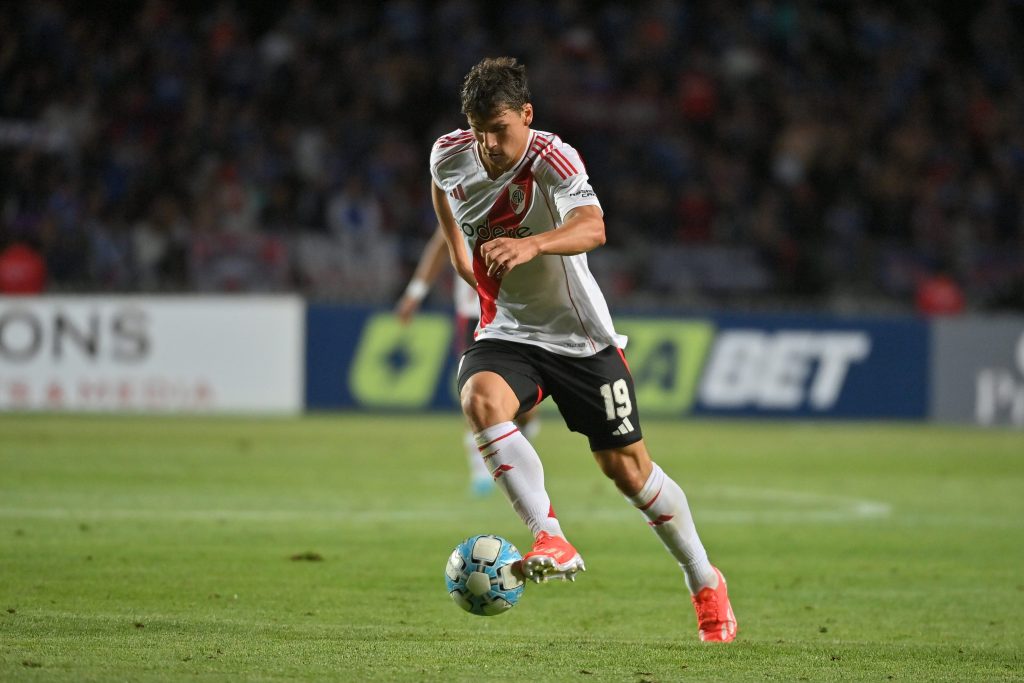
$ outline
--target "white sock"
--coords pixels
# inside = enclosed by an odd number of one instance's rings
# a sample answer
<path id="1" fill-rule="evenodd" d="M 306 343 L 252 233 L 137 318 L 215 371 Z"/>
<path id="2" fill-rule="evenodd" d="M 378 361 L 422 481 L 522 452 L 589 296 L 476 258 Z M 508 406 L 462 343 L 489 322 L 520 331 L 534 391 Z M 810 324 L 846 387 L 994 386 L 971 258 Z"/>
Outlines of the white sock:
<path id="1" fill-rule="evenodd" d="M 544 476 L 543 467 L 539 456 L 530 443 L 512 421 L 491 426 L 473 435 L 477 446 L 497 485 L 501 488 L 524 523 L 528 526 L 535 537 L 542 531 L 555 535 L 564 536 L 544 486 Z"/>
<path id="2" fill-rule="evenodd" d="M 697 533 L 684 491 L 655 463 L 649 478 L 639 493 L 627 499 L 645 515 L 649 524 L 682 568 L 688 588 L 694 594 L 706 586 L 716 587 L 718 579 Z"/>
<path id="3" fill-rule="evenodd" d="M 484 461 L 477 447 L 473 432 L 468 429 L 464 437 L 464 446 L 465 448 L 472 481 L 477 481 L 491 478 L 491 473 Z"/>

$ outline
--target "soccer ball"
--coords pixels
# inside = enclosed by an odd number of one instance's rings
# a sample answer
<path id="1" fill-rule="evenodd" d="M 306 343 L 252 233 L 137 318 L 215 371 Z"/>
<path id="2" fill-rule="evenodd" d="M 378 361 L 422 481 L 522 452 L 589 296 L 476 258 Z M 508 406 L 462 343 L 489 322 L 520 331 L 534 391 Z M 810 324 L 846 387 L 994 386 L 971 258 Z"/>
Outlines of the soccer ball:
<path id="1" fill-rule="evenodd" d="M 466 539 L 453 550 L 448 560 L 445 573 L 446 585 L 449 594 L 458 606 L 474 615 L 489 616 L 501 614 L 512 608 L 520 600 L 525 584 L 516 564 L 523 558 L 517 548 L 507 540 L 495 535 L 477 535 Z"/>

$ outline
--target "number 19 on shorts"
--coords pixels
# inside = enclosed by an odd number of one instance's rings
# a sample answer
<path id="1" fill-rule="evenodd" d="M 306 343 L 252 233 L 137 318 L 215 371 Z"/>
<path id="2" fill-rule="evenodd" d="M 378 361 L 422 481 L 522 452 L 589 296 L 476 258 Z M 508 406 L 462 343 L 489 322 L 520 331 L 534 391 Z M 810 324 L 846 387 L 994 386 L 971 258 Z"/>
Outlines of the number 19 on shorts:
<path id="1" fill-rule="evenodd" d="M 632 404 L 630 398 L 627 384 L 625 379 L 620 378 L 613 383 L 601 385 L 599 390 L 604 400 L 607 420 L 613 420 L 617 418 L 624 418 L 632 413 Z"/>

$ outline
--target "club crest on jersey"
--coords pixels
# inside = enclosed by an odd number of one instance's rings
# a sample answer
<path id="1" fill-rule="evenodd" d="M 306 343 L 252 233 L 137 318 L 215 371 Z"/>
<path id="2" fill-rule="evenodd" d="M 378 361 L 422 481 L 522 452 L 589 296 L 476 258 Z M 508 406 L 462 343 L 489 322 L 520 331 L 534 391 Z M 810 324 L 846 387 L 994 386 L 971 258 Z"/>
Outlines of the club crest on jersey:
<path id="1" fill-rule="evenodd" d="M 524 186 L 518 183 L 513 183 L 508 187 L 510 205 L 514 213 L 518 215 L 522 213 L 526 205 L 527 194 Z"/>

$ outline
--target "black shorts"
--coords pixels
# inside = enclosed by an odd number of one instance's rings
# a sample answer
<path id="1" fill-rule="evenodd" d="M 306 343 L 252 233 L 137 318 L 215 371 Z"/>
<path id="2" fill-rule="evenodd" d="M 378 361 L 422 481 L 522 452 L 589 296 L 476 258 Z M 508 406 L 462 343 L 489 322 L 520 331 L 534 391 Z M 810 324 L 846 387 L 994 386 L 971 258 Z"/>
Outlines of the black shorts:
<path id="1" fill-rule="evenodd" d="M 592 451 L 622 447 L 639 441 L 642 437 L 634 385 L 623 354 L 619 348 L 609 347 L 590 357 L 562 356 L 529 344 L 496 340 L 477 340 L 466 352 L 459 363 L 458 386 L 460 391 L 471 376 L 482 371 L 494 372 L 504 378 L 520 401 L 519 414 L 529 410 L 550 394 L 569 429 L 587 435 Z"/>

